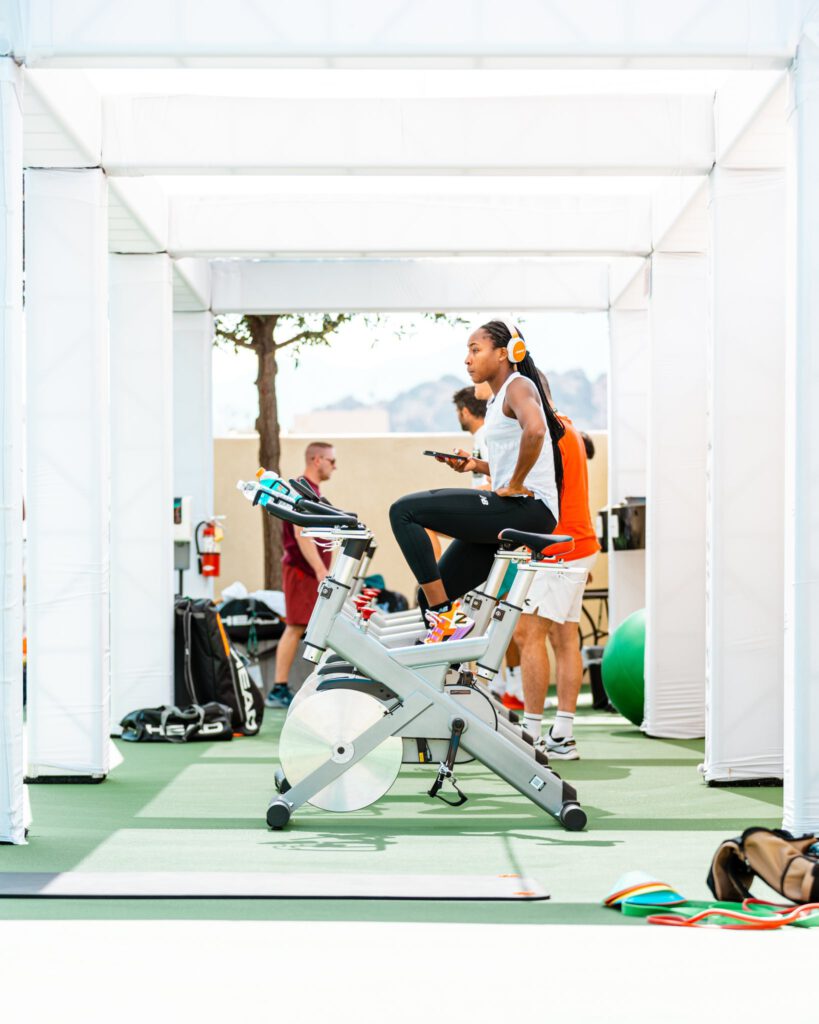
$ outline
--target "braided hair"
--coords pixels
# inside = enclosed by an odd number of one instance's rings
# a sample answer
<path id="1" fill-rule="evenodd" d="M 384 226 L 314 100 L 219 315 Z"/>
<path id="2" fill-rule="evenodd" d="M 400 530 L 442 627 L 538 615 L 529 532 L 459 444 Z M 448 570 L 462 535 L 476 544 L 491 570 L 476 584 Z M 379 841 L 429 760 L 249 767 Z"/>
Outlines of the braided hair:
<path id="1" fill-rule="evenodd" d="M 559 443 L 565 432 L 565 428 L 554 411 L 542 383 L 540 371 L 536 367 L 531 355 L 528 350 L 523 360 L 515 365 L 518 372 L 533 383 L 540 397 L 550 436 L 553 454 L 555 478 L 559 502 L 563 492 L 563 466 Z M 492 320 L 479 328 L 486 333 L 492 342 L 494 348 L 508 347 L 512 339 L 512 333 L 508 325 L 502 321 Z M 522 339 L 522 335 L 518 327 L 517 332 Z"/>

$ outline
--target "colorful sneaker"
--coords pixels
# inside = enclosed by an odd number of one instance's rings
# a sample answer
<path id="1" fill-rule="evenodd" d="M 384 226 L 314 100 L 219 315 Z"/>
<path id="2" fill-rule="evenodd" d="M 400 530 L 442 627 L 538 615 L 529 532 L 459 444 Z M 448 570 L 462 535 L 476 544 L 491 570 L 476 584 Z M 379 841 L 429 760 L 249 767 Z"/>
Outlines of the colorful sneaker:
<path id="1" fill-rule="evenodd" d="M 580 757 L 574 737 L 559 739 L 552 736 L 551 726 L 545 737 L 542 737 L 535 745 L 541 744 L 550 759 L 569 760 L 578 760 Z"/>
<path id="2" fill-rule="evenodd" d="M 286 684 L 275 684 L 265 699 L 265 707 L 271 709 L 287 709 L 294 698 Z"/>
<path id="3" fill-rule="evenodd" d="M 524 711 L 524 703 L 517 697 L 507 691 L 502 696 L 501 701 L 503 705 L 507 710 L 520 711 Z"/>
<path id="4" fill-rule="evenodd" d="M 474 627 L 474 621 L 462 611 L 460 601 L 455 601 L 449 610 L 441 612 L 426 611 L 426 618 L 430 628 L 422 643 L 429 644 L 465 638 Z"/>

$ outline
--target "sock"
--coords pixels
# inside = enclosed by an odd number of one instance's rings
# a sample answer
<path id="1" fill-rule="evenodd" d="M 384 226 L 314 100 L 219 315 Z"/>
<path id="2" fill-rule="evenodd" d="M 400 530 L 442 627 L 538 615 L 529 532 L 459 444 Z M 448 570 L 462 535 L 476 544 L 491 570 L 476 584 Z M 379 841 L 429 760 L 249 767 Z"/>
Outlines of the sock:
<path id="1" fill-rule="evenodd" d="M 569 739 L 573 737 L 573 726 L 575 715 L 564 711 L 557 711 L 555 720 L 550 730 L 551 734 L 554 739 Z"/>
<path id="2" fill-rule="evenodd" d="M 509 680 L 507 684 L 507 692 L 522 701 L 524 696 L 523 691 L 521 671 L 520 665 L 508 670 L 508 676 Z"/>
<path id="3" fill-rule="evenodd" d="M 430 612 L 440 613 L 450 611 L 453 605 L 453 601 L 448 600 L 440 604 L 427 606 Z"/>
<path id="4" fill-rule="evenodd" d="M 535 738 L 540 738 L 542 729 L 542 715 L 525 713 L 523 717 L 523 728 Z"/>

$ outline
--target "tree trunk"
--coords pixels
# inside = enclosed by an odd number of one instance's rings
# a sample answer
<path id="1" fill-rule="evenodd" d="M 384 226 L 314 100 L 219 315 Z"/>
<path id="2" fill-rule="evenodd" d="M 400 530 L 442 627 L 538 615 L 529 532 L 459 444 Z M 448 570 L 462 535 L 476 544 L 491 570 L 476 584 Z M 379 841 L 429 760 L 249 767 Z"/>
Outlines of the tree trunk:
<path id="1" fill-rule="evenodd" d="M 257 387 L 259 402 L 259 414 L 256 425 L 259 436 L 259 465 L 279 473 L 281 454 L 276 388 L 277 367 L 274 334 L 277 315 L 249 317 L 258 361 Z M 282 586 L 282 553 L 281 522 L 272 516 L 263 514 L 264 585 L 266 589 L 280 590 Z"/>

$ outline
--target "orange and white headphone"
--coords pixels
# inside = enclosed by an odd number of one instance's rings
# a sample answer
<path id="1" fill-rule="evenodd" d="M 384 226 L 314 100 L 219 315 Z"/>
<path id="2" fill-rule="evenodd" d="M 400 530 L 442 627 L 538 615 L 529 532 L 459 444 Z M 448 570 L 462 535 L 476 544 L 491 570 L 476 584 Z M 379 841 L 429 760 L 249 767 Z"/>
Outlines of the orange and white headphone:
<path id="1" fill-rule="evenodd" d="M 511 363 L 518 364 L 522 362 L 525 358 L 527 353 L 527 348 L 525 342 L 516 325 L 510 321 L 503 321 L 509 331 L 511 336 L 510 340 L 507 346 L 508 358 Z"/>

